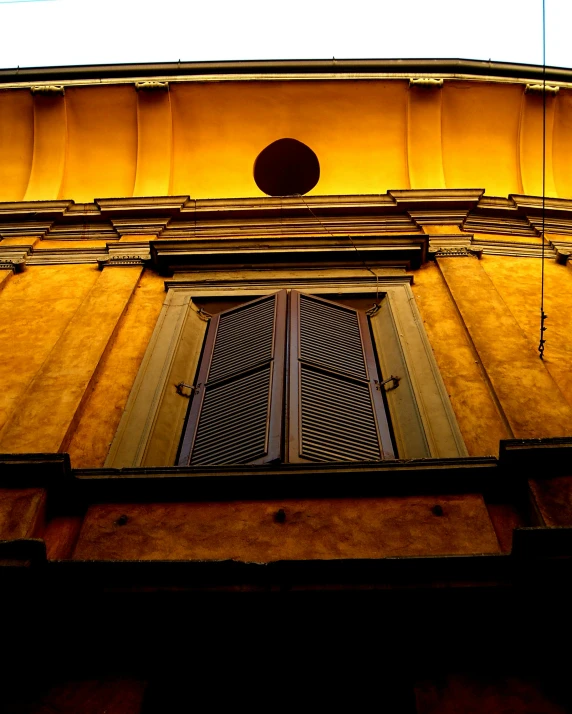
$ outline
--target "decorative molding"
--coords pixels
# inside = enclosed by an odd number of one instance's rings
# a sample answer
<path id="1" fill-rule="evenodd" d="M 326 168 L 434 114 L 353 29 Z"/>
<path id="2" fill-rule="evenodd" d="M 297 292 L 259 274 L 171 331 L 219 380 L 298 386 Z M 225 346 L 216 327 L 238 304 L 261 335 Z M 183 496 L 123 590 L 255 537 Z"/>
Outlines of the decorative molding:
<path id="1" fill-rule="evenodd" d="M 555 95 L 559 93 L 560 89 L 559 85 L 550 85 L 542 83 L 527 83 L 525 89 L 525 94 L 536 94 L 543 95 L 545 91 L 546 94 Z"/>
<path id="2" fill-rule="evenodd" d="M 142 266 L 151 259 L 149 242 L 142 241 L 140 242 L 133 242 L 121 244 L 110 244 L 107 246 L 108 250 L 108 255 L 104 258 L 97 261 L 101 270 L 105 267 L 122 267 L 134 265 L 138 266 Z"/>
<path id="3" fill-rule="evenodd" d="M 44 266 L 68 264 L 95 264 L 107 255 L 106 248 L 86 248 L 82 249 L 72 248 L 56 248 L 58 249 L 32 250 L 29 255 L 26 261 L 26 265 L 40 265 Z"/>
<path id="4" fill-rule="evenodd" d="M 467 211 L 475 207 L 479 202 L 484 193 L 485 189 L 403 189 L 401 190 L 389 190 L 388 194 L 396 201 L 397 206 L 406 210 L 424 210 L 428 208 L 432 211 L 463 209 Z"/>
<path id="5" fill-rule="evenodd" d="M 48 84 L 46 85 L 35 85 L 30 87 L 30 90 L 33 95 L 59 96 L 58 95 L 65 96 L 65 90 L 64 85 L 52 85 Z"/>
<path id="6" fill-rule="evenodd" d="M 165 289 L 168 291 L 173 289 L 186 290 L 195 297 L 218 297 L 231 295 L 262 295 L 284 288 L 305 291 L 309 290 L 320 294 L 357 292 L 374 294 L 379 290 L 383 291 L 395 286 L 413 283 L 414 275 L 406 273 L 404 269 L 376 269 L 377 278 L 369 274 L 363 277 L 347 276 L 313 276 L 309 270 L 306 275 L 302 270 L 293 277 L 288 270 L 284 275 L 276 274 L 269 277 L 266 270 L 260 270 L 260 277 L 255 277 L 251 274 L 246 278 L 236 278 L 231 281 L 216 279 L 209 281 L 196 277 L 191 273 L 183 273 L 165 281 Z"/>
<path id="7" fill-rule="evenodd" d="M 527 243 L 512 241 L 506 241 L 475 239 L 472 234 L 457 234 L 447 235 L 439 234 L 430 236 L 428 252 L 431 259 L 446 257 L 476 257 L 480 259 L 482 255 L 497 255 L 528 258 L 542 258 L 542 245 L 537 243 Z M 545 252 L 545 258 L 554 259 L 557 254 L 551 245 Z"/>
<path id="8" fill-rule="evenodd" d="M 156 239 L 155 244 L 166 265 L 179 249 L 200 265 L 234 255 L 253 256 L 254 261 L 265 252 L 273 256 L 290 256 L 297 265 L 303 253 L 333 251 L 334 257 L 349 256 L 355 244 L 368 261 L 410 261 L 416 266 L 420 259 L 412 254 L 421 249 L 421 262 L 427 259 L 426 245 L 429 240 L 433 256 L 435 247 L 454 244 L 467 245 L 458 237 L 423 233 L 423 225 L 448 225 L 460 227 L 467 234 L 494 234 L 507 237 L 502 241 L 471 240 L 472 248 L 482 248 L 482 253 L 536 258 L 537 247 L 524 243 L 521 238 L 540 237 L 543 221 L 541 197 L 514 194 L 506 198 L 483 195 L 483 189 L 418 189 L 412 190 L 392 190 L 383 195 L 347 196 L 320 196 L 273 198 L 208 199 L 192 200 L 188 196 L 97 199 L 94 203 L 77 204 L 68 200 L 0 203 L 0 238 L 33 238 L 72 242 L 100 241 L 108 244 L 125 236 L 145 236 Z M 545 202 L 544 229 L 549 236 L 552 257 L 556 257 L 555 250 L 566 249 L 572 241 L 572 200 L 547 197 Z M 51 248 L 40 258 L 38 250 L 29 252 L 34 264 L 44 264 L 68 262 L 95 262 L 107 255 L 99 249 L 96 256 L 77 244 L 67 253 Z M 173 265 L 183 261 L 180 255 Z"/>
<path id="9" fill-rule="evenodd" d="M 111 222 L 98 220 L 99 221 L 70 224 L 71 223 L 56 224 L 52 225 L 43 237 L 47 240 L 69 241 L 96 240 L 108 241 L 113 240 L 118 240 L 120 236 L 113 226 Z"/>
<path id="10" fill-rule="evenodd" d="M 474 239 L 470 247 L 474 250 L 481 250 L 484 255 L 497 255 L 524 258 L 542 258 L 542 246 L 538 243 L 527 243 L 508 241 L 488 241 L 480 239 Z M 545 259 L 555 259 L 555 251 L 549 247 L 545 249 Z"/>
<path id="11" fill-rule="evenodd" d="M 412 88 L 435 89 L 439 89 L 443 87 L 444 80 L 441 78 L 423 77 L 419 77 L 413 78 L 412 76 L 409 80 L 409 87 Z"/>
<path id="12" fill-rule="evenodd" d="M 61 216 L 74 205 L 72 201 L 68 200 L 60 200 L 50 201 L 45 201 L 0 202 L 0 218 L 6 219 L 29 218 L 43 219 L 49 217 Z"/>
<path id="13" fill-rule="evenodd" d="M 189 199 L 189 196 L 161 196 L 157 197 L 108 198 L 95 199 L 95 202 L 103 215 L 114 214 L 128 216 L 136 213 L 160 215 L 175 215 L 180 213 L 183 207 Z"/>
<path id="14" fill-rule="evenodd" d="M 421 235 L 422 231 L 404 211 L 401 215 L 370 216 L 366 215 L 360 217 L 350 216 L 320 217 L 319 220 L 312 216 L 307 211 L 303 217 L 293 218 L 276 214 L 263 219 L 247 220 L 233 220 L 231 216 L 224 220 L 222 216 L 216 221 L 171 221 L 160 234 L 160 238 L 168 239 L 193 237 L 202 239 L 217 238 L 243 238 L 247 236 L 264 239 L 273 237 L 294 238 L 305 236 L 334 236 L 339 240 L 351 236 L 405 233 L 417 233 Z"/>
<path id="15" fill-rule="evenodd" d="M 147 235 L 155 237 L 163 232 L 170 220 L 169 216 L 165 217 L 132 216 L 128 218 L 120 218 L 111 220 L 114 229 L 119 236 L 140 235 Z"/>
<path id="16" fill-rule="evenodd" d="M 127 255 L 123 256 L 119 256 L 100 259 L 97 261 L 101 270 L 106 267 L 112 267 L 143 266 L 145 262 L 141 257 L 134 255 L 130 256 Z"/>
<path id="17" fill-rule="evenodd" d="M 470 248 L 462 246 L 450 246 L 448 247 L 444 246 L 429 252 L 432 258 L 437 259 L 435 258 L 456 257 L 480 257 L 481 251 L 474 252 Z"/>
<path id="18" fill-rule="evenodd" d="M 169 83 L 165 81 L 155 81 L 151 80 L 149 81 L 141 81 L 135 82 L 135 86 L 137 91 L 169 91 Z"/>
<path id="19" fill-rule="evenodd" d="M 26 262 L 26 258 L 6 257 L 0 255 L 0 270 L 10 270 L 15 273 L 19 272 L 23 269 Z"/>
<path id="20" fill-rule="evenodd" d="M 512 216 L 500 215 L 495 215 L 492 211 L 480 212 L 478 210 L 470 213 L 463 224 L 463 230 L 474 233 L 486 233 L 506 235 L 526 237 L 534 237 L 538 236 L 538 232 L 526 217 L 517 215 Z"/>
<path id="21" fill-rule="evenodd" d="M 386 296 L 381 302 L 381 308 L 371 319 L 371 326 L 382 375 L 397 374 L 401 377 L 398 389 L 386 391 L 385 395 L 390 412 L 392 425 L 400 459 L 406 458 L 468 456 L 467 451 L 443 382 L 410 285 L 406 282 L 386 288 Z"/>
<path id="22" fill-rule="evenodd" d="M 556 248 L 556 262 L 562 265 L 566 265 L 572 254 L 572 249 L 560 249 Z"/>
<path id="23" fill-rule="evenodd" d="M 159 239 L 151 242 L 151 251 L 154 263 L 162 273 L 188 268 L 214 268 L 239 267 L 257 268 L 290 265 L 318 266 L 327 263 L 331 265 L 362 266 L 365 262 L 369 265 L 389 264 L 417 268 L 426 260 L 427 237 L 423 235 L 382 237 L 384 236 L 356 236 L 351 240 L 334 238 L 330 236 L 292 240 L 266 237 L 263 243 L 252 239 L 210 241 L 189 239 L 171 240 Z"/>
<path id="24" fill-rule="evenodd" d="M 572 240 L 568 241 L 552 235 L 546 239 L 548 244 L 556 253 L 558 255 L 559 252 L 563 253 L 567 252 L 572 251 Z"/>
<path id="25" fill-rule="evenodd" d="M 447 235 L 441 234 L 430 236 L 428 253 L 431 259 L 443 257 L 476 257 L 480 259 L 483 252 L 482 247 L 475 247 L 473 243 L 473 235 L 464 233 Z"/>
<path id="26" fill-rule="evenodd" d="M 188 290 L 173 289 L 168 292 L 163 307 L 131 391 L 121 420 L 104 466 L 119 468 L 129 466 L 172 466 L 175 462 L 176 454 L 188 407 L 188 400 L 181 398 L 176 392 L 176 385 L 181 382 L 192 383 L 198 364 L 207 325 L 191 307 L 191 296 Z"/>
<path id="27" fill-rule="evenodd" d="M 16 223 L 8 222 L 4 223 L 0 223 L 0 238 L 40 237 L 45 235 L 50 229 L 54 222 L 26 221 Z"/>
<path id="28" fill-rule="evenodd" d="M 467 217 L 468 213 L 465 208 L 447 210 L 443 209 L 439 210 L 430 209 L 422 210 L 409 210 L 408 214 L 419 226 L 430 225 L 448 225 L 461 226 Z"/>

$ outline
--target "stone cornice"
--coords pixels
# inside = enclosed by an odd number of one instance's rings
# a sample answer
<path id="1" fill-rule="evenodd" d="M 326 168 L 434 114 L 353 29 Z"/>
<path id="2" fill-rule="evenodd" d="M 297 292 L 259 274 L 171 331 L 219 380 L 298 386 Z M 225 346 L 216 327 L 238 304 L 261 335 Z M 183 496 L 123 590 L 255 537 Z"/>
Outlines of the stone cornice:
<path id="1" fill-rule="evenodd" d="M 290 239 L 284 236 L 268 237 L 256 242 L 243 236 L 241 240 L 222 240 L 212 241 L 190 238 L 175 240 L 160 239 L 151 242 L 151 251 L 153 262 L 162 273 L 193 268 L 221 268 L 242 266 L 258 268 L 290 265 L 305 266 L 318 266 L 324 263 L 355 266 L 388 264 L 410 268 L 417 268 L 426 260 L 427 248 L 427 235 L 412 235 L 372 236 L 364 235 L 351 238 L 324 236 Z"/>
<path id="2" fill-rule="evenodd" d="M 347 277 L 341 276 L 317 276 L 301 273 L 294 275 L 280 275 L 269 276 L 267 270 L 260 270 L 259 277 L 255 277 L 255 272 L 251 271 L 248 278 L 232 278 L 233 290 L 242 291 L 259 291 L 266 292 L 286 287 L 302 290 L 347 291 L 370 292 L 374 295 L 377 290 L 383 290 L 395 286 L 412 284 L 415 276 L 406 273 L 404 269 L 395 268 L 389 269 L 380 268 L 375 270 L 377 278 L 370 274 L 357 277 L 351 275 Z M 176 273 L 174 277 L 165 281 L 165 289 L 192 290 L 195 296 L 216 295 L 220 293 L 228 293 L 228 282 L 215 279 L 207 280 L 190 272 Z"/>
<path id="3" fill-rule="evenodd" d="M 471 78 L 504 81 L 518 81 L 525 84 L 541 82 L 543 78 L 552 83 L 572 84 L 572 70 L 563 68 L 547 67 L 544 75 L 542 66 L 499 62 L 458 59 L 329 59 L 321 60 L 227 61 L 221 62 L 183 62 L 27 68 L 0 69 L 0 84 L 6 87 L 26 87 L 59 84 L 65 85 L 179 81 L 200 81 L 217 80 L 246 81 L 250 79 L 348 79 L 392 78 L 431 77 L 447 79 Z"/>
<path id="4" fill-rule="evenodd" d="M 379 246 L 399 245 L 399 240 L 416 236 L 426 243 L 423 226 L 453 226 L 447 243 L 452 244 L 459 226 L 467 234 L 480 234 L 471 246 L 483 253 L 535 257 L 540 248 L 522 240 L 540 236 L 543 223 L 550 242 L 550 257 L 556 257 L 555 250 L 568 251 L 572 242 L 572 200 L 547 198 L 543 210 L 541 197 L 513 195 L 506 198 L 483 195 L 483 189 L 391 190 L 383 195 L 285 197 L 281 198 L 192 199 L 187 196 L 104 199 L 78 204 L 68 200 L 0 203 L 0 255 L 6 252 L 5 238 L 12 243 L 37 238 L 43 241 L 58 241 L 58 245 L 41 250 L 25 249 L 31 264 L 47 264 L 51 262 L 98 262 L 110 255 L 106 248 L 93 246 L 94 240 L 110 244 L 121 239 L 137 241 L 139 236 L 162 241 L 189 241 L 189 256 L 211 250 L 229 251 L 231 246 L 256 252 L 258 246 L 274 245 L 278 251 L 298 252 L 311 249 L 343 251 L 354 240 L 370 240 L 367 250 L 374 250 L 372 240 L 379 239 Z M 483 239 L 486 233 L 506 237 L 502 242 Z M 59 241 L 74 242 L 68 250 L 60 246 Z M 437 246 L 439 238 L 431 234 L 432 246 Z"/>

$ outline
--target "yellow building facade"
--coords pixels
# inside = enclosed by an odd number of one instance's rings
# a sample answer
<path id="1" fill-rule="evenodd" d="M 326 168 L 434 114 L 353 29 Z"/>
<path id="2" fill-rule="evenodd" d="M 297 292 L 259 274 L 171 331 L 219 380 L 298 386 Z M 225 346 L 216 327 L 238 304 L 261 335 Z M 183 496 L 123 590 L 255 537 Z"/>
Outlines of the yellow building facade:
<path id="1" fill-rule="evenodd" d="M 519 619 L 533 591 L 544 606 L 564 596 L 572 512 L 568 457 L 572 442 L 571 301 L 572 283 L 572 72 L 548 69 L 546 86 L 537 67 L 454 61 L 341 62 L 337 61 L 101 67 L 0 72 L 0 530 L 3 581 L 16 603 L 43 592 L 70 633 L 82 607 L 102 607 L 101 632 L 112 633 L 128 621 L 130 664 L 116 654 L 103 675 L 96 666 L 104 648 L 85 635 L 80 648 L 87 663 L 58 687 L 53 672 L 29 699 L 10 693 L 15 712 L 67 705 L 70 711 L 162 711 L 186 701 L 179 679 L 162 669 L 157 652 L 175 637 L 153 629 L 165 606 L 184 620 L 186 608 L 202 607 L 216 621 L 227 673 L 231 662 L 219 598 L 261 638 L 260 605 L 274 628 L 319 618 L 322 660 L 348 674 L 342 700 L 355 703 L 358 672 L 369 671 L 366 692 L 382 681 L 387 712 L 497 711 L 566 712 L 567 697 L 555 683 L 556 664 L 522 659 L 522 642 L 547 637 L 538 618 L 531 634 Z M 214 315 L 281 292 L 306 294 L 363 314 L 388 421 L 393 459 L 285 457 L 293 431 L 292 390 L 287 395 L 278 439 L 279 459 L 207 465 L 180 462 L 181 448 Z M 295 162 L 289 195 L 265 195 L 254 167 L 260 153 L 281 139 L 295 139 L 311 149 L 319 163 L 319 179 L 309 191 L 295 188 L 304 162 Z M 396 651 L 415 662 L 380 673 L 366 656 L 367 636 L 345 633 L 343 616 L 333 630 L 324 613 L 342 603 L 359 612 L 360 626 L 386 632 Z M 328 644 L 334 636 L 363 653 L 351 662 L 347 652 L 335 666 Z M 422 637 L 434 613 L 448 639 L 431 649 Z M 151 601 L 152 654 L 147 658 L 138 619 Z M 505 624 L 511 663 L 487 649 Z M 544 266 L 545 355 L 539 359 L 541 280 Z M 407 635 L 378 618 L 389 607 Z M 283 155 L 269 160 L 269 174 L 285 172 Z M 286 312 L 286 348 L 290 350 L 292 312 Z M 282 614 L 273 600 L 293 590 Z M 485 676 L 469 674 L 477 663 L 490 665 Z M 458 668 L 453 652 L 463 653 L 470 665 Z M 212 656 L 210 637 L 194 632 Z M 73 609 L 60 605 L 71 592 Z M 57 637 L 47 624 L 43 637 Z"/>

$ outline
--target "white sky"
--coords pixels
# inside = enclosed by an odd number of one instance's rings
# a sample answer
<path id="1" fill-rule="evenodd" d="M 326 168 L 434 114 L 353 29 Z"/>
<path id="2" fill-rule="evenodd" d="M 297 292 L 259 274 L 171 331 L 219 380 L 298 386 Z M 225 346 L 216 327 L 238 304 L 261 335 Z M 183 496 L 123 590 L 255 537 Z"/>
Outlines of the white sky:
<path id="1" fill-rule="evenodd" d="M 110 63 L 258 59 L 403 58 L 463 58 L 537 64 L 542 64 L 542 0 L 317 0 L 233 0 L 49 0 L 0 0 L 0 64 L 2 68 Z M 572 0 L 546 0 L 547 34 L 546 60 L 548 65 L 572 68 Z"/>

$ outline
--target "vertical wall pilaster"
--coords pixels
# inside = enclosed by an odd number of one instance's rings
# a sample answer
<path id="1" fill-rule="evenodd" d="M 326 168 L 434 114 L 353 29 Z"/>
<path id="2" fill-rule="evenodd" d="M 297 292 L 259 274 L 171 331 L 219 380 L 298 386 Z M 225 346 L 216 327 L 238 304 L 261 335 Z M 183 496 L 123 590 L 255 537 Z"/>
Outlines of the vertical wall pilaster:
<path id="1" fill-rule="evenodd" d="M 143 268 L 138 266 L 105 268 L 77 311 L 59 338 L 42 366 L 24 393 L 20 402 L 0 433 L 0 452 L 56 452 L 65 449 L 81 410 L 82 403 L 104 352 L 114 334 L 115 330 L 137 284 Z"/>
<path id="2" fill-rule="evenodd" d="M 412 189 L 431 188 L 445 188 L 442 154 L 441 119 L 442 95 L 441 87 L 435 79 L 436 85 L 427 85 L 411 83 L 408 95 L 407 138 L 408 162 L 410 185 Z"/>
<path id="3" fill-rule="evenodd" d="M 512 431 L 516 438 L 532 438 L 560 436 L 572 432 L 572 409 L 539 357 L 535 345 L 528 339 L 484 270 L 480 261 L 473 257 L 453 258 L 438 258 L 438 264 Z"/>
<path id="4" fill-rule="evenodd" d="M 169 194 L 171 170 L 172 148 L 172 121 L 170 95 L 168 87 L 164 87 L 159 83 L 143 83 L 137 94 L 137 120 L 138 136 L 137 159 L 137 170 L 133 196 L 161 196 Z M 146 89 L 144 85 L 161 85 Z"/>
<path id="5" fill-rule="evenodd" d="M 42 94 L 34 94 L 34 149 L 31 172 L 24 200 L 28 201 L 57 199 L 64 175 L 67 137 L 67 126 L 65 96 L 62 89 L 61 94 L 46 95 Z"/>

